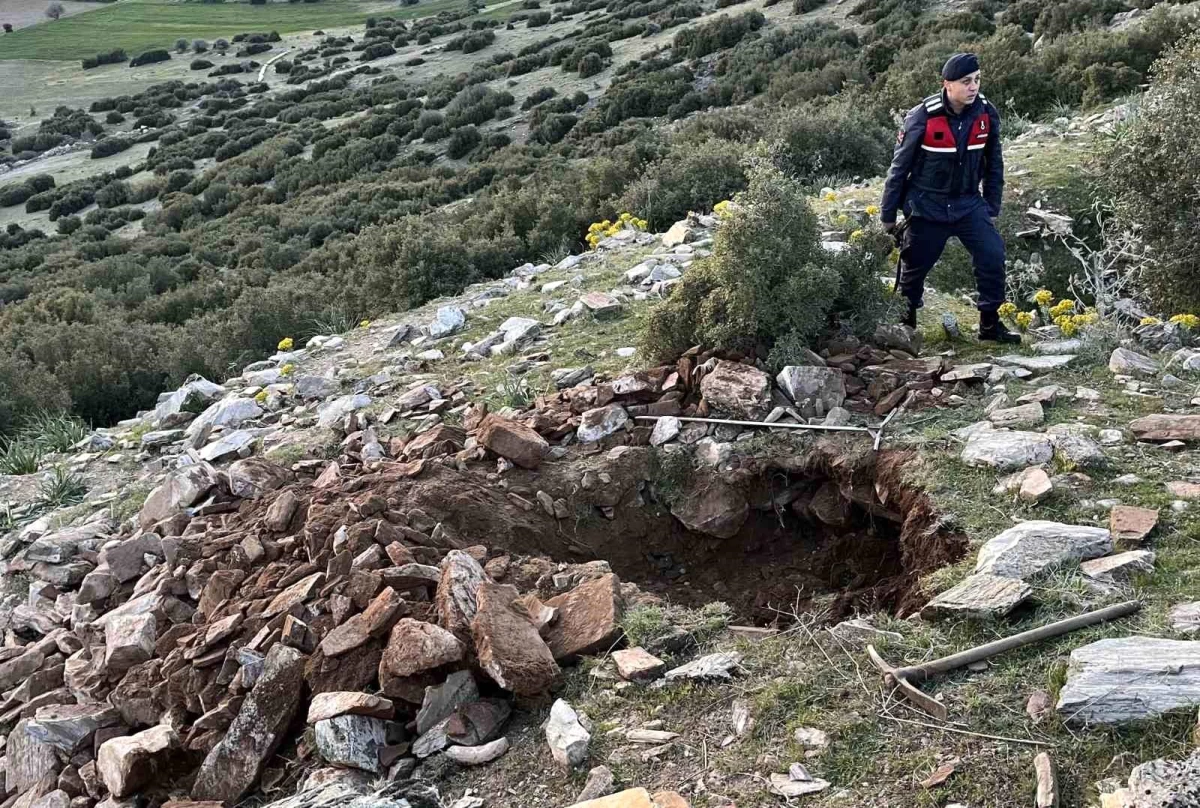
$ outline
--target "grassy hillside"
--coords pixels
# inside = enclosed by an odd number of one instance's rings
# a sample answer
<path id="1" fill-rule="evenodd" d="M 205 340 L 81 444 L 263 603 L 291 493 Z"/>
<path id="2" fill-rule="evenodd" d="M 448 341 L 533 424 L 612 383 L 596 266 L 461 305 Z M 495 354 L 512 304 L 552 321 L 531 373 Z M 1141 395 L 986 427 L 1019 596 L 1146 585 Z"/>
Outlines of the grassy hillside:
<path id="1" fill-rule="evenodd" d="M 11 225 L 0 242 L 0 432 L 32 406 L 62 405 L 101 424 L 153 403 L 162 387 L 195 371 L 217 379 L 267 354 L 283 334 L 302 339 L 336 322 L 353 323 L 459 291 L 464 285 L 581 249 L 590 225 L 628 211 L 660 231 L 691 210 L 707 210 L 746 187 L 745 157 L 761 153 L 815 191 L 884 172 L 895 136 L 895 113 L 937 88 L 937 67 L 954 50 L 976 49 L 985 64 L 985 93 L 1001 107 L 1006 137 L 1018 135 L 1035 121 L 1101 105 L 1137 90 L 1158 56 L 1195 26 L 1157 7 L 1134 30 L 1108 31 L 1105 23 L 1119 7 L 1106 0 L 1050 4 L 978 2 L 948 14 L 917 0 L 864 0 L 858 3 L 582 0 L 551 5 L 525 0 L 505 7 L 509 23 L 462 9 L 412 21 L 384 18 L 345 37 L 293 36 L 263 85 L 228 56 L 201 70 L 187 71 L 192 55 L 170 60 L 172 78 L 141 92 L 103 97 L 15 131 L 0 160 L 22 165 L 0 179 L 0 221 Z M 115 46 L 95 21 L 154 8 L 209 21 L 224 15 L 295 15 L 364 12 L 352 3 L 251 6 L 129 3 L 80 16 L 83 37 Z M 1086 211 L 1092 201 L 1085 171 L 1073 170 L 1032 194 L 1060 209 Z M 1048 283 L 1062 282 L 1075 260 L 1041 244 Z M 1013 247 L 1027 195 L 1011 204 L 1001 226 Z M 970 272 L 961 256 L 944 267 L 969 284 Z M 238 17 L 232 31 L 282 27 Z M 94 73 L 137 73 L 119 65 L 77 73 L 86 84 Z M 35 104 L 43 116 L 56 105 L 53 87 Z M 3 39 L 66 29 L 68 20 Z M 178 32 L 160 28 L 154 44 L 169 46 Z M 75 153 L 35 159 L 64 145 Z"/>
<path id="2" fill-rule="evenodd" d="M 98 9 L 80 18 L 66 18 L 15 31 L 0 40 L 0 59 L 76 60 L 95 55 L 98 51 L 122 48 L 132 55 L 151 48 L 168 47 L 178 38 L 205 39 L 227 38 L 244 31 L 276 31 L 281 33 L 357 25 L 373 14 L 387 13 L 393 16 L 407 18 L 465 7 L 465 0 L 429 0 L 408 8 L 399 4 L 351 0 L 326 0 L 316 3 L 270 3 L 263 5 L 240 3 L 186 3 L 149 0 L 125 0 Z"/>

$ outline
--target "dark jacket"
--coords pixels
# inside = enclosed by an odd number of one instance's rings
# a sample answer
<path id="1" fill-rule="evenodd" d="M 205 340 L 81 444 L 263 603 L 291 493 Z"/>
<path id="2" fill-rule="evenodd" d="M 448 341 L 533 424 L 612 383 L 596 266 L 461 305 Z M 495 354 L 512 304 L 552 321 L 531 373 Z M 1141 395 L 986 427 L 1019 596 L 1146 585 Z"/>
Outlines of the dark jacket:
<path id="1" fill-rule="evenodd" d="M 910 215 L 942 222 L 953 222 L 971 213 L 981 204 L 986 204 L 990 216 L 995 217 L 1000 213 L 1004 180 L 999 117 L 995 107 L 981 95 L 959 115 L 953 115 L 943 93 L 928 98 L 908 112 L 897 140 L 883 195 L 880 218 L 885 223 L 895 222 L 899 209 Z"/>

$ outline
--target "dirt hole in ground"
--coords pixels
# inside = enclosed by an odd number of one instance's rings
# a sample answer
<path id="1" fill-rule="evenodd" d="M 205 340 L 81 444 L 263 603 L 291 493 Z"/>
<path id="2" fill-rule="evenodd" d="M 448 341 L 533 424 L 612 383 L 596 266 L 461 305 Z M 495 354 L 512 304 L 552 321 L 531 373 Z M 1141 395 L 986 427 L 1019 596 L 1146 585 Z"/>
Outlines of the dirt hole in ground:
<path id="1" fill-rule="evenodd" d="M 483 486 L 473 477 L 440 466 L 396 495 L 435 514 L 461 541 L 486 544 L 492 555 L 539 556 L 565 562 L 606 561 L 621 578 L 682 605 L 697 606 L 719 600 L 730 604 L 739 623 L 790 623 L 794 611 L 819 611 L 835 621 L 860 612 L 883 611 L 905 616 L 925 604 L 920 577 L 960 559 L 967 549 L 966 538 L 944 524 L 923 491 L 905 482 L 901 470 L 918 459 L 912 452 L 878 452 L 836 439 L 792 454 L 753 458 L 731 472 L 693 466 L 688 452 L 674 459 L 643 446 L 513 473 Z M 548 513 L 551 499 L 571 515 L 554 519 Z"/>
<path id="2" fill-rule="evenodd" d="M 912 456 L 898 452 L 831 465 L 830 461 L 847 460 L 819 455 L 806 462 L 795 458 L 759 460 L 754 469 L 733 476 L 711 469 L 693 470 L 684 490 L 666 496 L 650 487 L 657 504 L 677 515 L 650 531 L 637 527 L 621 535 L 629 520 L 613 519 L 613 534 L 600 554 L 620 576 L 682 604 L 697 606 L 719 600 L 729 604 L 739 620 L 760 624 L 793 622 L 797 613 L 818 611 L 837 621 L 858 612 L 885 611 L 903 616 L 921 607 L 927 601 L 918 584 L 923 575 L 960 559 L 966 551 L 966 538 L 942 524 L 925 494 L 901 483 L 899 470 Z M 731 535 L 721 538 L 687 527 L 707 518 L 705 525 Z M 744 497 L 746 516 L 734 533 L 737 504 Z"/>

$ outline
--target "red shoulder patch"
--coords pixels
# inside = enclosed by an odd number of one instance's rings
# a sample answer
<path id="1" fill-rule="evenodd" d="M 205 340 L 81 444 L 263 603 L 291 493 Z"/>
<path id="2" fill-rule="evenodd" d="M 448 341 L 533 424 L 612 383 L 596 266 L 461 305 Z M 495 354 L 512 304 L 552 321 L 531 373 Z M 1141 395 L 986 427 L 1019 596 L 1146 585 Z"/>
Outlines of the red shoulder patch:
<path id="1" fill-rule="evenodd" d="M 906 132 L 904 128 L 901 128 L 898 132 L 896 140 L 897 145 L 902 145 L 904 141 Z"/>

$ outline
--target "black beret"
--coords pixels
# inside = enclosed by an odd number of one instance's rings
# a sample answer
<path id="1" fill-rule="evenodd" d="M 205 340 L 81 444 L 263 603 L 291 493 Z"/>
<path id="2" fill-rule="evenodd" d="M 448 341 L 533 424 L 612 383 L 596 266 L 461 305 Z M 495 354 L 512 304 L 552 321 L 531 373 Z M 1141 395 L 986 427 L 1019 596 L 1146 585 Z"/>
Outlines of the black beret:
<path id="1" fill-rule="evenodd" d="M 958 53 L 948 59 L 942 69 L 942 78 L 949 81 L 956 81 L 980 69 L 979 61 L 976 55 L 972 53 Z"/>

